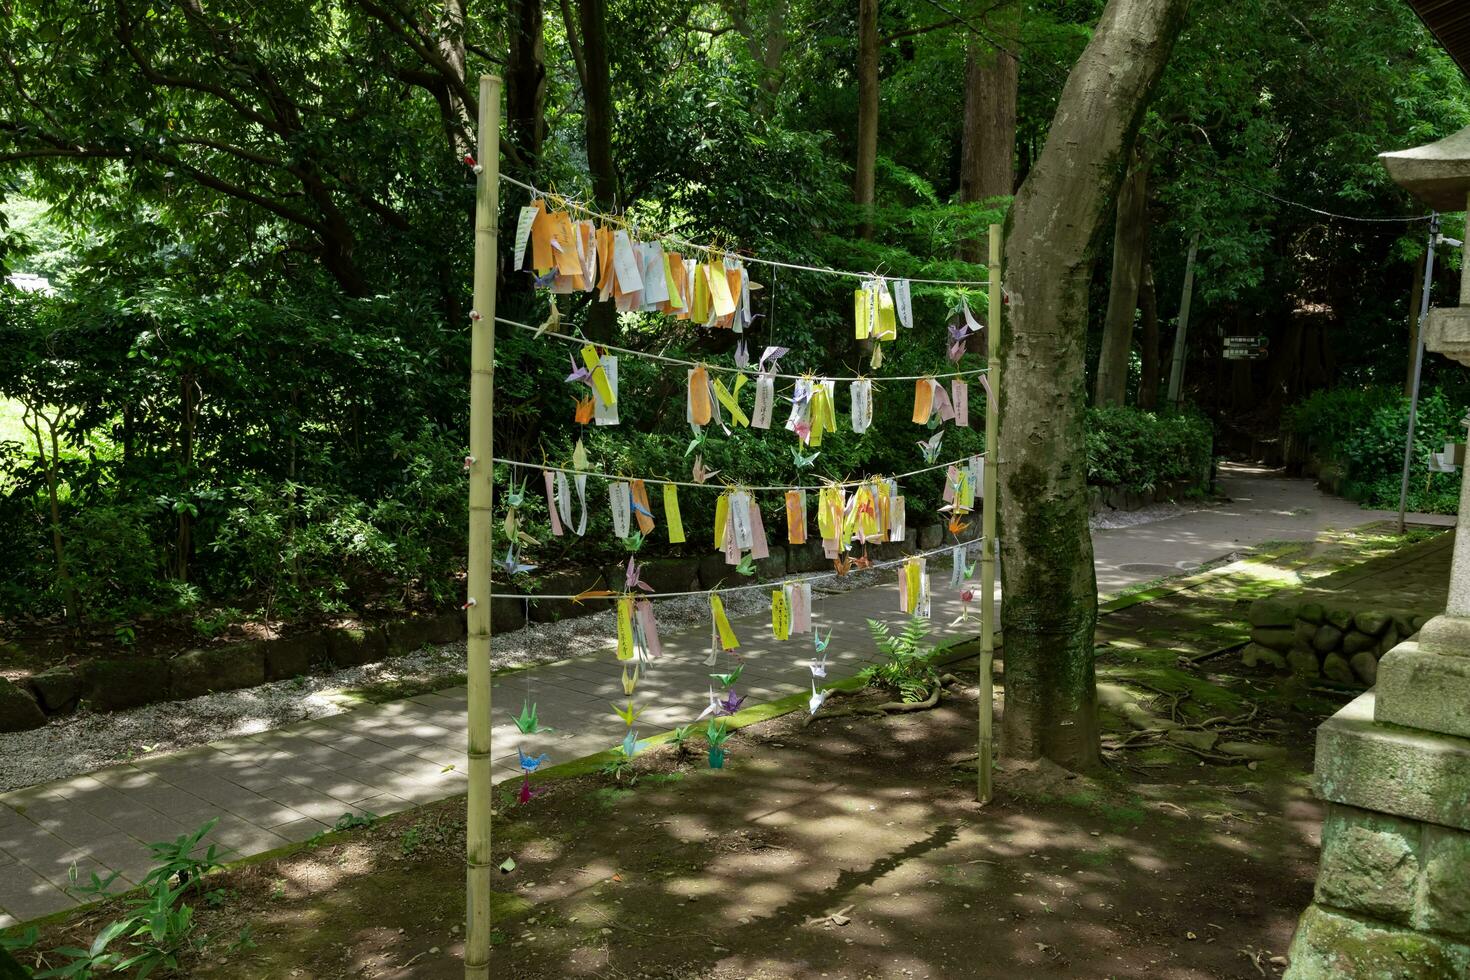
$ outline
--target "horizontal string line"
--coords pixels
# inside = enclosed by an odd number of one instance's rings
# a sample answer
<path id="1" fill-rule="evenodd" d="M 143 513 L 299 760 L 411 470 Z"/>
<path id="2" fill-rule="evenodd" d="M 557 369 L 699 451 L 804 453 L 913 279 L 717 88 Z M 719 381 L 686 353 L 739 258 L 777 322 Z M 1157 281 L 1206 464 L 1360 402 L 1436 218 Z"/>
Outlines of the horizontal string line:
<path id="1" fill-rule="evenodd" d="M 850 271 L 821 266 L 812 266 L 740 254 L 727 249 L 722 249 L 689 241 L 669 233 L 654 233 L 656 237 L 682 246 L 702 251 L 708 254 L 731 255 L 746 261 L 774 267 L 867 280 L 871 279 L 906 280 L 911 283 L 965 287 L 987 287 L 990 280 L 961 280 L 931 279 Z M 570 208 L 610 224 L 630 227 L 625 219 L 605 214 L 560 194 L 542 190 L 532 185 L 502 174 L 501 181 L 521 188 L 535 195 L 561 202 Z"/>
<path id="2" fill-rule="evenodd" d="M 530 469 L 546 470 L 568 474 L 589 476 L 610 481 L 638 481 L 654 484 L 721 490 L 731 489 L 757 491 L 782 491 L 797 490 L 816 491 L 833 486 L 846 488 L 859 486 L 878 480 L 898 480 L 955 466 L 967 465 L 970 459 L 985 456 L 985 452 L 979 452 L 951 462 L 937 464 L 900 474 L 826 483 L 817 485 L 760 485 L 703 483 L 648 477 L 633 477 L 611 474 L 604 471 L 580 470 L 573 468 L 534 463 L 495 456 L 492 462 Z"/>

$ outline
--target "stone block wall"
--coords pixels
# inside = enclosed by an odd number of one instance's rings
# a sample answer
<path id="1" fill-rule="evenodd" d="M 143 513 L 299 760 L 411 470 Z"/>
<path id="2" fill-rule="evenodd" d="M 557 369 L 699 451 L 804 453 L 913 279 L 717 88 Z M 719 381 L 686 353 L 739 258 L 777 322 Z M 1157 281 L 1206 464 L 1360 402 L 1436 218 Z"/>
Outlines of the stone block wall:
<path id="1" fill-rule="evenodd" d="M 1303 916 L 1290 951 L 1289 980 L 1343 980 L 1350 977 L 1387 977 L 1423 980 L 1470 976 L 1470 831 L 1330 802 L 1323 827 L 1320 869 L 1312 905 Z"/>
<path id="2" fill-rule="evenodd" d="M 1339 683 L 1371 687 L 1376 681 L 1378 660 L 1398 643 L 1417 634 L 1427 617 L 1414 611 L 1346 608 L 1310 599 L 1272 597 L 1255 601 L 1248 612 L 1251 642 L 1242 651 L 1242 661 L 1249 666 L 1264 665 L 1310 678 L 1323 677 Z"/>

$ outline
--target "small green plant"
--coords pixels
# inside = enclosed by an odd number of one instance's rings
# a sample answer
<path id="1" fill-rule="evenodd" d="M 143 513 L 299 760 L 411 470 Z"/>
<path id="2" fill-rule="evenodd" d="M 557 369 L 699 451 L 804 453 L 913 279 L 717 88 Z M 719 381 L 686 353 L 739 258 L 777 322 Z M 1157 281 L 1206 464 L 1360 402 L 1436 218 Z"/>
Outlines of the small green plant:
<path id="1" fill-rule="evenodd" d="M 399 839 L 400 849 L 404 856 L 411 856 L 419 850 L 423 842 L 423 830 L 421 824 L 414 824 L 402 832 Z"/>
<path id="2" fill-rule="evenodd" d="M 672 731 L 670 741 L 679 757 L 684 756 L 689 750 L 687 744 L 692 735 L 693 725 L 685 725 L 676 728 Z"/>
<path id="3" fill-rule="evenodd" d="M 629 786 L 636 785 L 638 776 L 630 758 L 621 746 L 613 750 L 613 758 L 603 765 L 600 771 L 602 775 L 611 777 L 617 782 L 621 783 L 626 781 Z"/>
<path id="4" fill-rule="evenodd" d="M 374 814 L 367 812 L 359 814 L 348 811 L 339 816 L 332 827 L 319 830 L 308 839 L 307 844 L 315 844 L 329 833 L 372 827 L 378 819 Z"/>
<path id="5" fill-rule="evenodd" d="M 116 641 L 119 645 L 131 647 L 136 643 L 136 630 L 130 625 L 120 625 L 114 631 L 114 636 Z"/>
<path id="6" fill-rule="evenodd" d="M 933 646 L 924 644 L 930 629 L 928 621 L 913 615 L 898 634 L 894 635 L 887 624 L 876 620 L 868 620 L 869 629 L 879 649 L 888 658 L 885 662 L 867 667 L 858 674 L 867 684 L 885 688 L 894 693 L 906 704 L 926 701 L 940 689 L 940 677 L 931 660 Z"/>
<path id="7" fill-rule="evenodd" d="M 214 638 L 225 632 L 229 627 L 243 618 L 243 613 L 238 609 L 231 607 L 225 607 L 206 613 L 197 614 L 192 622 L 192 628 L 196 633 L 205 638 Z"/>
<path id="8" fill-rule="evenodd" d="M 158 970 L 177 970 L 183 958 L 202 947 L 204 939 L 194 935 L 193 908 L 182 900 L 191 891 L 201 891 L 201 879 L 219 866 L 214 845 L 210 845 L 202 855 L 194 853 L 218 820 L 210 820 L 192 833 L 172 840 L 149 845 L 156 865 L 144 879 L 140 894 L 128 900 L 128 914 L 103 926 L 87 948 L 67 946 L 54 949 L 50 956 L 67 961 L 35 975 L 36 980 L 89 980 L 103 973 L 129 973 L 142 980 Z M 105 896 L 118 874 L 102 878 L 94 872 L 87 883 L 79 884 L 75 867 L 70 874 L 73 894 L 95 897 Z M 218 905 L 228 898 L 222 889 L 204 894 L 205 901 Z M 112 948 L 121 941 L 124 949 Z"/>

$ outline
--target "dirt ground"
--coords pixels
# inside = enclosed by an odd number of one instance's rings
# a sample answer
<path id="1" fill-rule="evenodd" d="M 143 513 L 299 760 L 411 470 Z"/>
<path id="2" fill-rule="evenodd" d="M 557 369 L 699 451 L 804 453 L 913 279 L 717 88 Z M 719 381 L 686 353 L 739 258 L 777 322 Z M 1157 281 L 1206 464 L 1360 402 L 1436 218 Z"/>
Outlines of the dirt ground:
<path id="1" fill-rule="evenodd" d="M 1247 767 L 1201 765 L 1191 758 L 1138 767 L 1124 754 L 1096 780 L 1047 769 L 1004 766 L 997 775 L 998 798 L 986 808 L 975 804 L 973 761 L 977 713 L 973 690 L 960 688 L 936 710 L 881 718 L 854 716 L 803 726 L 804 712 L 745 729 L 732 737 L 730 768 L 716 771 L 665 746 L 639 758 L 637 784 L 620 786 L 601 774 L 551 781 L 529 805 L 498 805 L 494 861 L 515 858 L 515 869 L 501 876 L 493 975 L 522 978 L 1078 977 L 1221 978 L 1273 976 L 1312 887 L 1319 809 L 1307 789 L 1305 756 Z M 199 928 L 215 940 L 185 972 L 190 977 L 447 978 L 462 976 L 463 802 L 451 800 L 222 877 L 223 904 L 199 910 Z M 107 917 L 96 909 L 43 941 L 89 938 Z M 1305 726 L 1286 721 L 1283 742 L 1310 744 Z M 225 949 L 248 924 L 255 948 Z"/>
<path id="2" fill-rule="evenodd" d="M 515 861 L 497 880 L 492 975 L 519 978 L 709 978 L 1022 978 L 1051 976 L 1179 980 L 1278 977 L 1297 917 L 1311 899 L 1321 808 L 1309 790 L 1314 727 L 1353 693 L 1277 678 L 1218 650 L 1244 640 L 1248 599 L 1400 544 L 1373 539 L 1354 543 L 1351 556 L 1316 548 L 1112 608 L 1099 624 L 1097 667 L 1107 765 L 1093 777 L 1003 762 L 996 775 L 997 798 L 984 808 L 974 802 L 977 705 L 973 664 L 950 665 L 959 678 L 936 710 L 878 717 L 841 712 L 888 699 L 876 694 L 834 698 L 813 725 L 802 711 L 741 729 L 731 737 L 728 769 L 709 770 L 699 742 L 686 754 L 664 745 L 638 756 L 635 781 L 598 773 L 535 780 L 541 795 L 520 806 L 510 783 L 498 788 L 493 861 Z M 464 804 L 455 799 L 328 837 L 299 851 L 210 877 L 221 900 L 198 907 L 198 932 L 210 938 L 180 973 L 193 978 L 405 979 L 462 977 Z M 1140 737 L 1138 711 L 1189 726 L 1211 718 L 1219 739 L 1260 749 L 1255 763 L 1154 736 Z M 37 948 L 86 944 L 116 912 L 102 905 L 46 929 Z"/>

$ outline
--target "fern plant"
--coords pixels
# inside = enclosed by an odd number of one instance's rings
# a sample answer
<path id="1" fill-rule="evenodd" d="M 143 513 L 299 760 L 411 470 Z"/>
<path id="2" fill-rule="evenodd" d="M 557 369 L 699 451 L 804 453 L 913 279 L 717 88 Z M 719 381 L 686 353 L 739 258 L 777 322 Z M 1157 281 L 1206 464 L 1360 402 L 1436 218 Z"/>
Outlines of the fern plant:
<path id="1" fill-rule="evenodd" d="M 868 626 L 878 648 L 888 659 L 884 662 L 866 667 L 859 675 L 867 684 L 888 689 L 904 703 L 915 703 L 928 700 L 940 687 L 940 676 L 930 659 L 934 645 L 925 643 L 930 630 L 929 620 L 914 615 L 898 633 L 894 634 L 887 623 L 869 619 Z"/>

